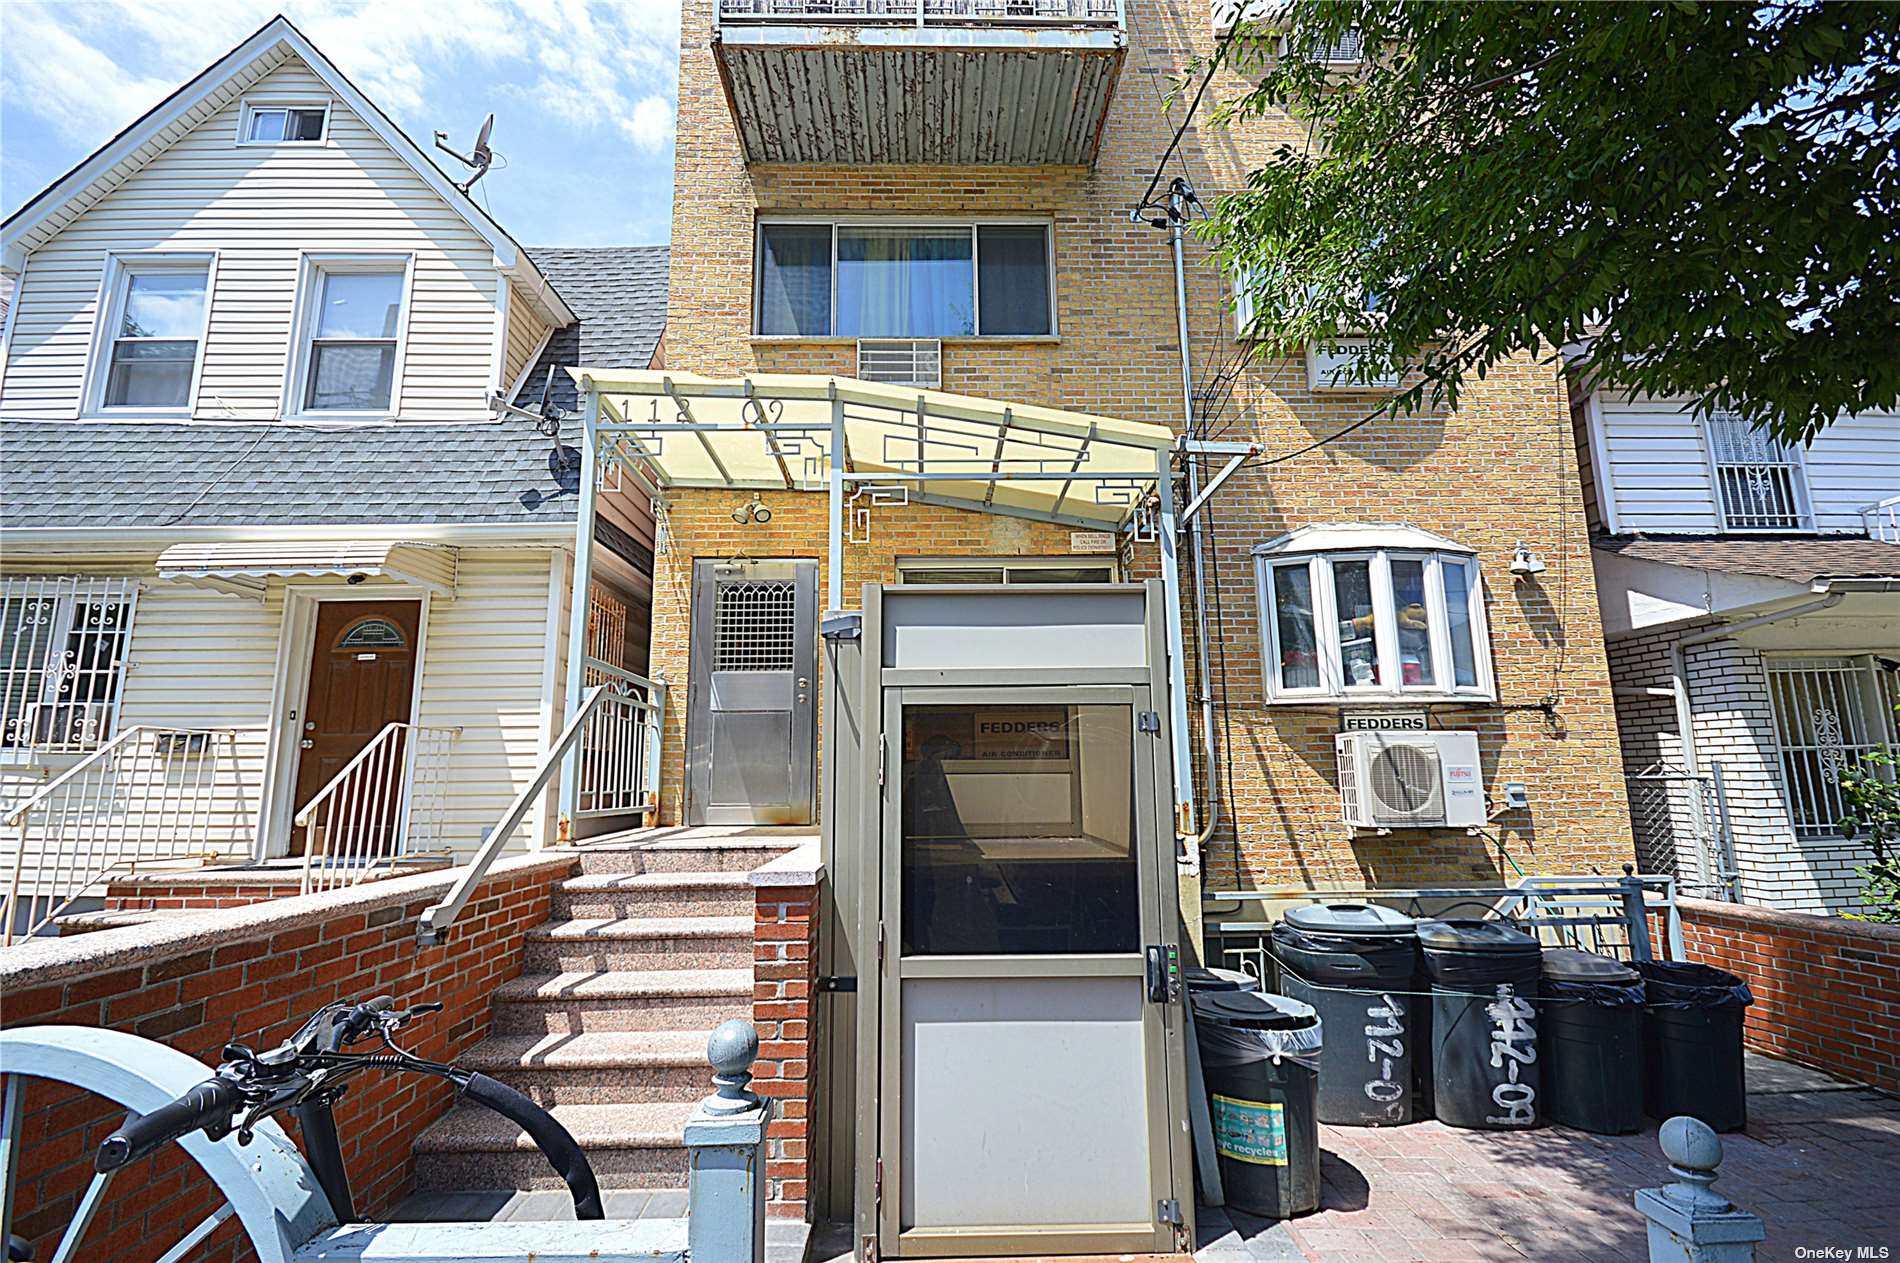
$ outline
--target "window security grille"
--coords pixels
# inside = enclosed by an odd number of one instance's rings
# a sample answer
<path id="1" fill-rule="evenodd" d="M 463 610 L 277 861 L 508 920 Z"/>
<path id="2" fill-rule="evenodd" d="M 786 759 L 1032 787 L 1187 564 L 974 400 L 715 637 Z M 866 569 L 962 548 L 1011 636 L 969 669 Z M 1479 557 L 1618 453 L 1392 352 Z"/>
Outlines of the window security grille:
<path id="1" fill-rule="evenodd" d="M 1900 670 L 1872 656 L 1849 658 L 1788 657 L 1765 662 L 1788 813 L 1797 837 L 1836 836 L 1844 805 L 1840 784 L 1841 772 L 1856 765 L 1862 755 L 1876 750 L 1900 748 L 1894 706 L 1900 703 Z"/>
<path id="2" fill-rule="evenodd" d="M 0 579 L 0 749 L 27 749 L 52 752 L 80 752 L 95 749 L 109 738 L 124 667 L 136 586 L 132 579 L 65 576 L 18 576 Z"/>
<path id="3" fill-rule="evenodd" d="M 941 387 L 941 341 L 932 339 L 873 340 L 858 341 L 858 378 L 868 381 L 934 389 Z"/>
<path id="4" fill-rule="evenodd" d="M 789 580 L 741 580 L 719 584 L 717 597 L 715 639 L 717 645 L 715 671 L 788 671 L 794 669 L 797 595 L 796 583 Z"/>
<path id="5" fill-rule="evenodd" d="M 627 666 L 626 639 L 628 612 L 627 605 L 597 583 L 591 587 L 587 642 L 587 655 L 620 668 Z"/>
<path id="6" fill-rule="evenodd" d="M 1801 530 L 1810 526 L 1802 466 L 1798 456 L 1768 433 L 1731 414 L 1714 414 L 1708 422 L 1712 461 L 1724 527 L 1729 530 Z"/>

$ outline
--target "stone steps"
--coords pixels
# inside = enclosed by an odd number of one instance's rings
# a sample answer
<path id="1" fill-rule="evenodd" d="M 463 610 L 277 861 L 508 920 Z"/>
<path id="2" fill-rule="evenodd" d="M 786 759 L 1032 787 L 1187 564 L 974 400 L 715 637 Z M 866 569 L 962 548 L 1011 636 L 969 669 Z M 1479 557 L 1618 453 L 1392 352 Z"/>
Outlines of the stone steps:
<path id="1" fill-rule="evenodd" d="M 682 1143 L 684 1125 L 694 1106 L 693 1101 L 649 1103 L 563 1104 L 549 1110 L 585 1150 L 602 1188 L 667 1188 L 685 1185 L 688 1157 Z M 499 1188 L 560 1189 L 566 1186 L 524 1131 L 492 1111 L 466 1104 L 457 1106 L 420 1136 L 415 1144 L 417 1187 L 426 1191 Z"/>
<path id="2" fill-rule="evenodd" d="M 691 1102 L 711 1091 L 711 1072 L 705 1059 L 709 1030 L 609 1031 L 590 1030 L 572 1034 L 534 1033 L 489 1037 L 458 1063 L 502 1080 L 543 1106 Z"/>
<path id="3" fill-rule="evenodd" d="M 524 969 L 549 972 L 687 969 L 724 969 L 748 967 L 753 957 L 751 916 L 693 916 L 689 917 L 636 917 L 605 919 L 592 918 L 555 921 L 530 929 L 526 934 Z"/>
<path id="4" fill-rule="evenodd" d="M 747 968 L 551 972 L 524 975 L 501 985 L 495 996 L 494 1030 L 497 1034 L 572 1033 L 581 1031 L 704 1030 L 730 1018 L 749 1016 L 753 973 Z"/>
<path id="5" fill-rule="evenodd" d="M 576 849 L 583 874 L 624 873 L 748 872 L 790 849 L 791 838 L 784 843 L 765 841 L 755 837 L 696 839 L 662 839 L 641 845 L 583 847 Z"/>
<path id="6" fill-rule="evenodd" d="M 555 889 L 554 910 L 557 917 L 573 919 L 697 916 L 751 916 L 754 901 L 746 871 L 719 871 L 715 872 L 587 873 L 565 880 Z"/>

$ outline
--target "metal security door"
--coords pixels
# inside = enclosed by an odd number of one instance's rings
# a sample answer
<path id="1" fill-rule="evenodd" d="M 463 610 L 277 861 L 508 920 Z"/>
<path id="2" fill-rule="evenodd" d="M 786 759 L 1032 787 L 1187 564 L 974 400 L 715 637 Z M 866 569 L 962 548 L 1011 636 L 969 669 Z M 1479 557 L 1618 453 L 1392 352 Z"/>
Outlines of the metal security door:
<path id="1" fill-rule="evenodd" d="M 1174 880 L 1156 824 L 1158 722 L 1144 687 L 1075 686 L 1064 688 L 886 688 L 884 698 L 880 959 L 873 995 L 879 1029 L 876 1218 L 881 1255 L 919 1257 L 1169 1252 L 1181 1247 L 1172 1148 L 1168 1061 L 1170 1036 L 1179 1039 L 1180 1001 L 1171 918 L 1164 924 L 1162 882 Z"/>
<path id="2" fill-rule="evenodd" d="M 817 563 L 813 561 L 699 561 L 694 562 L 693 617 L 687 735 L 687 824 L 807 825 L 813 822 L 815 796 Z"/>

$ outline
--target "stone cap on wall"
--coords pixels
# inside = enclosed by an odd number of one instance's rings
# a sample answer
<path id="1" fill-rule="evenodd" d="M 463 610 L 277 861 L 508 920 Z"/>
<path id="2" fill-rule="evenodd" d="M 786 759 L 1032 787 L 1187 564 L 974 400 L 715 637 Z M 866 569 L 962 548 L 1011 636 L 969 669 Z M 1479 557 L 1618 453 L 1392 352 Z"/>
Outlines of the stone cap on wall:
<path id="1" fill-rule="evenodd" d="M 1700 919 L 1725 919 L 1767 932 L 1784 932 L 1823 935 L 1833 938 L 1857 939 L 1892 949 L 1900 949 L 1900 926 L 1851 919 L 1830 915 L 1779 910 L 1752 905 L 1679 897 L 1677 903 L 1679 914 Z"/>
<path id="2" fill-rule="evenodd" d="M 813 838 L 750 871 L 749 882 L 754 887 L 809 887 L 818 885 L 825 874 L 820 839 Z"/>

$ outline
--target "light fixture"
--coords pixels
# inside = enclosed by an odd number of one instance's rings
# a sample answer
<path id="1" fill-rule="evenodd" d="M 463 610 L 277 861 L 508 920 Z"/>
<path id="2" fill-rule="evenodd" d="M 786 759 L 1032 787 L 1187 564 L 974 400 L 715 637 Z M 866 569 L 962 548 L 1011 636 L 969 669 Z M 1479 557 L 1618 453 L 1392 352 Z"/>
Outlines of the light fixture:
<path id="1" fill-rule="evenodd" d="M 1546 563 L 1532 550 L 1528 544 L 1520 541 L 1517 547 L 1509 567 L 1510 573 L 1519 578 L 1527 578 L 1543 573 L 1547 568 Z"/>
<path id="2" fill-rule="evenodd" d="M 769 523 L 772 517 L 772 510 L 763 503 L 756 493 L 750 501 L 735 508 L 730 515 L 734 521 L 741 525 Z"/>

